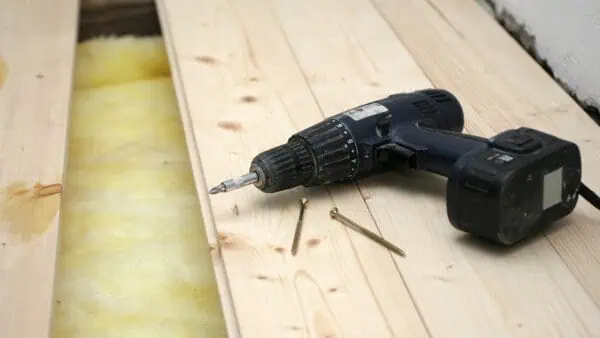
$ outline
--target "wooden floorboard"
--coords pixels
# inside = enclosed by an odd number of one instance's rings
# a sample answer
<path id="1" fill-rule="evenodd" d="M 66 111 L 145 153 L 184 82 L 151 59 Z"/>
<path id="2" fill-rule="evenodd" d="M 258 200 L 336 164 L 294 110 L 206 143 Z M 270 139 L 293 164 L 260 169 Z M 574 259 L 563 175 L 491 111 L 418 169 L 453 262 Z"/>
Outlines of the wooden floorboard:
<path id="1" fill-rule="evenodd" d="M 0 185 L 2 190 L 0 200 L 0 336 L 10 338 L 46 337 L 50 318 L 58 219 L 70 98 L 78 13 L 78 2 L 74 0 L 44 1 L 5 0 L 0 2 Z"/>
<path id="2" fill-rule="evenodd" d="M 589 174 L 599 167 L 597 127 L 553 81 L 475 4 L 457 0 L 304 0 L 228 0 L 187 1 L 161 0 L 158 5 L 172 64 L 206 224 L 213 227 L 212 240 L 220 240 L 221 255 L 215 255 L 216 266 L 221 267 L 224 301 L 232 311 L 228 319 L 233 332 L 246 337 L 280 336 L 443 337 L 481 337 L 493 332 L 495 337 L 585 337 L 600 334 L 598 299 L 600 293 L 593 242 L 599 229 L 590 208 L 584 200 L 562 228 L 514 250 L 499 252 L 481 245 L 451 227 L 446 216 L 445 181 L 428 175 L 384 175 L 349 185 L 307 190 L 301 188 L 266 196 L 252 187 L 208 198 L 206 187 L 245 172 L 255 154 L 281 143 L 294 132 L 345 109 L 394 93 L 435 86 L 449 89 L 458 96 L 465 109 L 467 132 L 489 137 L 502 130 L 521 125 L 537 127 L 580 143 L 584 158 L 584 180 L 599 188 L 600 182 Z M 328 210 L 333 206 L 407 250 L 407 258 L 396 257 L 328 218 Z M 298 256 L 292 257 L 289 252 L 298 211 L 297 200 L 305 195 L 309 198 L 302 243 Z"/>
<path id="3" fill-rule="evenodd" d="M 329 219 L 328 211 L 334 204 L 367 226 L 374 227 L 371 217 L 356 187 L 348 187 L 333 197 L 324 189 L 313 191 L 296 190 L 282 193 L 274 199 L 251 189 L 213 199 L 211 207 L 222 243 L 221 247 L 242 336 L 286 336 L 300 330 L 322 335 L 349 335 L 354 331 L 366 336 L 382 337 L 409 331 L 412 336 L 425 336 L 425 329 L 397 271 L 395 263 L 387 252 Z M 303 75 L 267 2 L 239 1 L 209 1 L 181 6 L 174 2 L 165 4 L 177 66 L 174 72 L 179 74 L 186 94 L 193 86 L 199 93 L 194 96 L 184 95 L 190 113 L 203 170 L 202 179 L 211 183 L 244 172 L 254 154 L 283 140 L 290 134 L 323 118 Z M 310 199 L 305 218 L 306 225 L 298 256 L 294 259 L 289 252 L 298 211 L 296 200 L 306 195 Z M 192 27 L 206 27 L 199 32 L 186 29 Z"/>

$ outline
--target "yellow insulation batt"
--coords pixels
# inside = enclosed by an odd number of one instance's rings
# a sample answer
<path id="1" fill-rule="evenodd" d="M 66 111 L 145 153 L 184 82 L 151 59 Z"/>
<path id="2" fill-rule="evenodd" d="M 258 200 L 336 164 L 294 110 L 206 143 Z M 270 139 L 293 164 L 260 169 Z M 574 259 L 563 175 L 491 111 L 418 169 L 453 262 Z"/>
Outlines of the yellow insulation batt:
<path id="1" fill-rule="evenodd" d="M 77 52 L 74 94 L 70 124 L 68 158 L 64 192 L 54 300 L 52 336 L 57 338 L 134 337 L 226 337 L 226 331 L 207 240 L 203 225 L 174 91 L 169 74 L 169 67 L 162 39 L 157 37 L 143 38 L 124 37 L 120 38 L 101 38 L 81 43 Z"/>

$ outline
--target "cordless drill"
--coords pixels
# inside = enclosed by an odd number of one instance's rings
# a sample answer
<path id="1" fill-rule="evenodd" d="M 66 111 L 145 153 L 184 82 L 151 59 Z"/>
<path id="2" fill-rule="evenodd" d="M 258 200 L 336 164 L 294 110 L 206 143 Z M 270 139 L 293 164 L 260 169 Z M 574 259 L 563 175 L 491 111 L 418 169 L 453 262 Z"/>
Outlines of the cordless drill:
<path id="1" fill-rule="evenodd" d="M 457 229 L 504 245 L 510 245 L 536 233 L 545 225 L 570 214 L 576 206 L 581 184 L 581 161 L 579 147 L 575 144 L 531 128 L 520 128 L 505 131 L 489 139 L 463 134 L 464 120 L 462 108 L 456 97 L 446 90 L 436 89 L 426 89 L 407 93 L 395 94 L 342 112 L 291 136 L 286 143 L 261 153 L 253 159 L 248 174 L 224 182 L 208 191 L 212 194 L 229 191 L 252 184 L 265 193 L 272 193 L 299 186 L 312 187 L 327 184 L 349 182 L 399 167 L 427 171 L 447 178 L 446 197 L 447 214 L 451 224 Z"/>

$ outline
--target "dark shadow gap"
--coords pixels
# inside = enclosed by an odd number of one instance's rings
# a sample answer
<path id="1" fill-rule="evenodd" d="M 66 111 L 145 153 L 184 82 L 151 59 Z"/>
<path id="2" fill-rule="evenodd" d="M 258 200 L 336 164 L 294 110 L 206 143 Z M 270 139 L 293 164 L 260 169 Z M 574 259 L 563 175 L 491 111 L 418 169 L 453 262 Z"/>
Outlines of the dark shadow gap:
<path id="1" fill-rule="evenodd" d="M 80 14 L 80 22 L 78 38 L 78 42 L 80 42 L 101 36 L 123 36 L 127 35 L 140 36 L 161 36 L 162 32 L 155 4 L 154 2 L 146 4 L 137 4 L 133 5 L 119 4 L 90 7 L 82 7 Z"/>

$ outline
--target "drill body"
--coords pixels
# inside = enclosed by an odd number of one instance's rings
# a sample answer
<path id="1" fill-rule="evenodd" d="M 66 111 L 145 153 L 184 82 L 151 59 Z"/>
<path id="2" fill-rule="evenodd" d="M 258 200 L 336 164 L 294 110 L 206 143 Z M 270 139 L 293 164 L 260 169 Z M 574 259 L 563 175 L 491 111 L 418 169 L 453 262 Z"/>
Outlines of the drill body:
<path id="1" fill-rule="evenodd" d="M 402 164 L 408 164 L 414 167 L 447 176 L 450 167 L 457 158 L 468 149 L 481 144 L 468 137 L 458 137 L 432 132 L 428 128 L 459 133 L 463 130 L 464 122 L 463 113 L 460 105 L 453 95 L 443 90 L 424 90 L 416 92 L 396 94 L 337 114 L 291 136 L 286 144 L 268 150 L 256 156 L 251 165 L 250 171 L 259 173 L 259 179 L 256 186 L 264 192 L 273 193 L 300 185 L 310 187 L 333 183 L 349 182 L 379 173 Z"/>
<path id="2" fill-rule="evenodd" d="M 448 91 L 437 89 L 427 89 L 408 93 L 396 94 L 341 112 L 291 136 L 286 143 L 259 154 L 252 161 L 249 174 L 223 183 L 211 191 L 222 192 L 253 184 L 263 192 L 272 193 L 300 186 L 312 187 L 327 184 L 349 182 L 399 167 L 423 170 L 448 178 L 446 204 L 450 223 L 457 229 L 506 245 L 515 243 L 540 230 L 542 226 L 567 215 L 575 208 L 581 181 L 581 162 L 579 148 L 572 143 L 530 128 L 521 128 L 505 131 L 489 139 L 463 134 L 464 120 L 462 108 L 457 99 Z"/>

